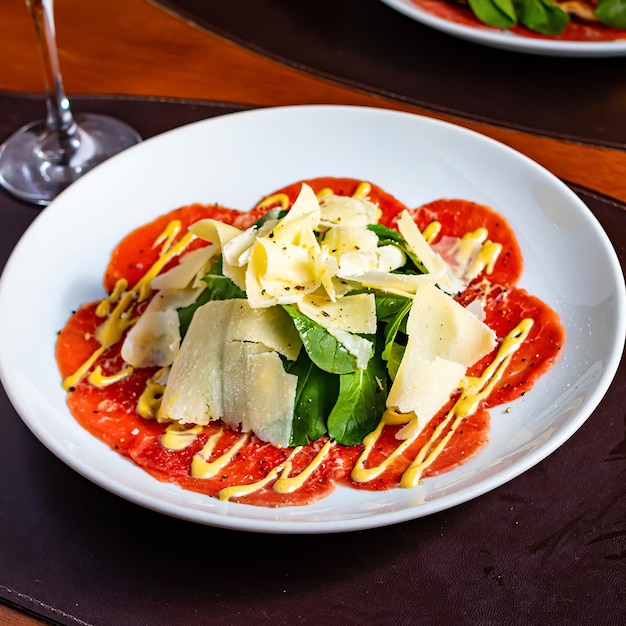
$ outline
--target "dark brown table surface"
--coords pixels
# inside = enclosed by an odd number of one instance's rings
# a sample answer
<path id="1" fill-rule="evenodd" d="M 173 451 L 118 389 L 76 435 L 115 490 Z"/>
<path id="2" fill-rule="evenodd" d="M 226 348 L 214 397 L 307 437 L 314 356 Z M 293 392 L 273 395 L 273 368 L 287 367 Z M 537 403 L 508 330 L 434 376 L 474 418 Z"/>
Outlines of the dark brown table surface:
<path id="1" fill-rule="evenodd" d="M 596 411 L 564 445 L 533 469 L 482 497 L 429 517 L 381 529 L 334 535 L 280 536 L 243 533 L 196 525 L 148 511 L 108 493 L 70 470 L 35 439 L 0 389 L 0 581 L 0 623 L 25 625 L 43 621 L 61 624 L 321 624 L 626 624 L 626 412 L 623 398 L 626 387 L 626 364 L 623 359 L 616 378 Z M 584 61 L 536 59 L 510 52 L 503 55 L 432 32 L 372 0 L 345 0 L 297 3 L 280 0 L 231 1 L 227 3 L 56 0 L 62 63 L 74 109 L 106 112 L 126 120 L 146 137 L 183 124 L 247 107 L 322 102 L 371 105 L 413 111 L 456 122 L 499 139 L 539 161 L 570 184 L 602 224 L 614 244 L 623 269 L 626 265 L 626 183 L 624 59 Z M 41 79 L 32 30 L 22 0 L 7 0 L 0 15 L 0 54 L 0 138 L 42 114 Z M 38 211 L 0 192 L 0 269 Z M 529 111 L 529 89 L 541 67 L 563 70 L 552 87 L 544 75 L 536 79 L 548 90 L 539 95 L 541 105 Z M 439 54 L 427 68 L 409 54 L 427 44 L 463 59 L 463 71 Z M 467 82 L 454 100 L 435 68 Z M 362 32 L 373 24 L 390 45 L 378 52 Z M 492 102 L 471 85 L 494 86 L 501 79 L 505 83 Z M 492 78 L 491 70 L 513 68 L 521 87 L 511 92 L 511 76 Z M 356 3 L 364 11 L 355 17 Z"/>
<path id="2" fill-rule="evenodd" d="M 455 38 L 408 18 L 378 0 L 230 0 L 226 3 L 201 0 L 155 0 L 159 4 L 180 13 L 200 25 L 285 64 L 368 91 L 440 112 L 536 133 L 626 149 L 625 102 L 623 96 L 626 57 L 590 58 L 549 57 L 495 49 Z"/>

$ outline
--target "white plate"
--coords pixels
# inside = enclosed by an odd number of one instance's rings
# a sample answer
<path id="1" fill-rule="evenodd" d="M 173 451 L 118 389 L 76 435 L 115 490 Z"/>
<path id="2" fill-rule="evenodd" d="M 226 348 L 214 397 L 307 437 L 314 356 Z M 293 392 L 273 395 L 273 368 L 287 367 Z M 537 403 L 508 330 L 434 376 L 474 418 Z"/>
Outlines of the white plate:
<path id="1" fill-rule="evenodd" d="M 524 37 L 508 31 L 489 28 L 474 27 L 453 22 L 434 15 L 424 10 L 409 0 L 381 0 L 386 4 L 407 16 L 425 25 L 454 36 L 476 43 L 503 49 L 526 53 L 550 56 L 567 57 L 609 57 L 626 55 L 626 40 L 597 42 L 573 41 Z"/>
<path id="2" fill-rule="evenodd" d="M 613 248 L 595 218 L 572 191 L 536 163 L 497 142 L 457 126 L 409 114 L 360 107 L 304 106 L 266 109 L 227 115 L 186 126 L 141 143 L 103 164 L 73 185 L 37 217 L 14 250 L 0 281 L 0 374 L 13 404 L 29 428 L 58 457 L 89 480 L 126 499 L 162 513 L 200 523 L 250 531 L 278 533 L 325 533 L 377 527 L 431 514 L 476 497 L 505 483 L 542 460 L 570 437 L 596 408 L 615 374 L 624 340 L 626 313 L 623 277 Z M 560 314 L 569 336 L 561 361 L 525 397 L 512 403 L 510 414 L 501 407 L 492 410 L 491 441 L 477 457 L 457 470 L 425 481 L 421 487 L 378 493 L 340 488 L 329 497 L 311 506 L 273 509 L 223 502 L 159 482 L 83 430 L 68 412 L 54 358 L 55 335 L 78 304 L 103 297 L 102 276 L 111 251 L 124 234 L 170 209 L 196 201 L 247 209 L 272 190 L 297 180 L 327 175 L 370 179 L 412 207 L 442 197 L 458 197 L 489 205 L 507 217 L 518 236 L 526 262 L 521 285 L 550 304 Z"/>

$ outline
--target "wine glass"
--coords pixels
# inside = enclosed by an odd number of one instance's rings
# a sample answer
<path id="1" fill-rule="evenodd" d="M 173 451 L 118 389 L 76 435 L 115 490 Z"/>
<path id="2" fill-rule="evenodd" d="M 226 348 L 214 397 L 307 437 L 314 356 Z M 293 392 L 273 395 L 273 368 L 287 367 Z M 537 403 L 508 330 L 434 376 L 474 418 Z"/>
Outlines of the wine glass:
<path id="1" fill-rule="evenodd" d="M 141 141 L 140 135 L 125 123 L 112 117 L 90 113 L 73 115 L 63 85 L 59 64 L 53 12 L 53 0 L 25 0 L 33 19 L 43 61 L 46 92 L 47 115 L 45 120 L 34 121 L 19 129 L 0 146 L 0 185 L 16 197 L 34 204 L 45 206 L 68 186 L 89 170 L 115 154 Z"/>

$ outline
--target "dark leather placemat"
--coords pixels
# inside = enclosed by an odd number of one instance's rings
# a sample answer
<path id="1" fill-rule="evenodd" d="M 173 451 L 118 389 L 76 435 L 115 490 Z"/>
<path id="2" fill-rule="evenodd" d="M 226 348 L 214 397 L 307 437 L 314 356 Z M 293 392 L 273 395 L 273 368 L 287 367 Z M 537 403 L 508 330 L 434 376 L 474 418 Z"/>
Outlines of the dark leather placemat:
<path id="1" fill-rule="evenodd" d="M 146 510 L 110 494 L 73 472 L 41 445 L 18 417 L 4 393 L 0 393 L 0 600 L 61 624 L 133 625 L 242 624 L 277 625 L 334 623 L 353 624 L 621 624 L 626 618 L 624 601 L 626 427 L 622 392 L 626 383 L 626 365 L 623 361 L 614 383 L 596 411 L 576 434 L 553 454 L 528 472 L 478 499 L 426 518 L 375 530 L 327 536 L 279 536 L 242 533 L 188 523 Z M 212 103 L 110 98 L 74 100 L 74 108 L 111 113 L 128 121 L 146 136 L 189 122 L 235 110 L 236 106 Z M 38 210 L 0 194 L 0 268 Z M 615 242 L 622 265 L 626 266 L 626 207 L 576 189 Z M 44 111 L 41 100 L 0 95 L 0 137 Z"/>
<path id="2" fill-rule="evenodd" d="M 227 2 L 208 2 L 204 0 L 151 0 L 221 35 L 294 67 L 356 87 L 441 112 L 512 128 L 602 145 L 626 148 L 626 115 L 623 95 L 626 58 L 556 58 L 501 50 L 465 41 L 427 27 L 401 14 L 378 0 L 231 0 Z"/>

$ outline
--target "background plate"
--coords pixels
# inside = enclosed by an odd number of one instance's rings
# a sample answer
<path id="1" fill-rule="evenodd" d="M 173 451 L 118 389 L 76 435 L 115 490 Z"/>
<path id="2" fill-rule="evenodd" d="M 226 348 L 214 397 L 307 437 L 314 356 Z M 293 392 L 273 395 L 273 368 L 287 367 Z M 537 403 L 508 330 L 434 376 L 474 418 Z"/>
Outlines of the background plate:
<path id="1" fill-rule="evenodd" d="M 424 10 L 409 0 L 381 0 L 387 5 L 423 24 L 448 34 L 480 44 L 503 49 L 533 54 L 564 57 L 609 57 L 626 55 L 626 32 L 624 41 L 605 41 L 597 42 L 579 41 L 570 41 L 525 37 L 506 31 L 486 27 L 482 28 L 463 25 L 436 16 Z"/>
<path id="2" fill-rule="evenodd" d="M 279 533 L 325 533 L 377 527 L 434 513 L 483 494 L 520 474 L 554 451 L 580 427 L 600 401 L 615 374 L 624 342 L 626 311 L 623 276 L 611 244 L 595 218 L 572 191 L 536 163 L 497 142 L 457 126 L 409 114 L 357 107 L 304 106 L 275 108 L 231 114 L 176 129 L 131 148 L 95 169 L 67 190 L 36 218 L 15 249 L 0 280 L 0 376 L 16 409 L 32 432 L 60 459 L 93 482 L 126 499 L 156 511 L 195 522 L 242 530 Z M 521 286 L 548 302 L 561 316 L 569 337 L 560 361 L 526 396 L 511 404 L 508 415 L 502 407 L 492 410 L 491 442 L 475 459 L 455 471 L 428 480 L 415 489 L 373 493 L 340 488 L 324 501 L 305 507 L 268 509 L 218 501 L 157 481 L 83 430 L 68 412 L 54 358 L 56 334 L 81 302 L 103 298 L 102 275 L 112 248 L 128 231 L 175 207 L 192 202 L 217 202 L 235 208 L 250 208 L 264 195 L 295 180 L 325 175 L 344 176 L 372 180 L 411 207 L 442 197 L 458 197 L 489 205 L 507 217 L 518 236 L 526 262 Z"/>

